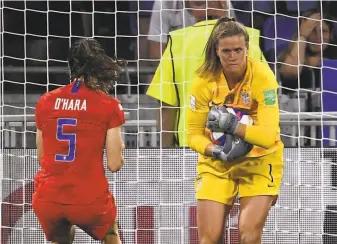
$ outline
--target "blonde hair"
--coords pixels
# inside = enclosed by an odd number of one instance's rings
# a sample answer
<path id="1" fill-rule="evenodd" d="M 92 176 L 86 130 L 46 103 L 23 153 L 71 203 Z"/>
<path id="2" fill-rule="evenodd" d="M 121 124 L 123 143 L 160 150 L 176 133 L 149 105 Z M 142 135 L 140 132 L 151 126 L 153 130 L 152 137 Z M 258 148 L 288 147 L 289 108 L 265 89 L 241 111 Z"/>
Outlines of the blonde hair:
<path id="1" fill-rule="evenodd" d="M 238 22 L 234 18 L 224 17 L 219 19 L 216 23 L 208 40 L 204 51 L 205 53 L 205 58 L 204 62 L 201 67 L 197 71 L 197 75 L 203 78 L 210 77 L 218 75 L 221 70 L 221 64 L 216 52 L 217 47 L 218 43 L 221 38 L 234 36 L 239 35 L 243 35 L 245 40 L 246 46 L 248 49 L 249 45 L 249 36 L 245 28 L 245 26 Z"/>

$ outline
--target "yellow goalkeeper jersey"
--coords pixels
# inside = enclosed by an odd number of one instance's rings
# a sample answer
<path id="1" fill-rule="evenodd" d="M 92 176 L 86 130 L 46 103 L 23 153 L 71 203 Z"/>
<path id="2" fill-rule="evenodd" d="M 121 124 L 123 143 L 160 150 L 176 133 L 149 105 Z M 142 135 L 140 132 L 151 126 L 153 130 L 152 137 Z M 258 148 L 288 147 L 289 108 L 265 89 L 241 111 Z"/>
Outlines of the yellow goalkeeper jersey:
<path id="1" fill-rule="evenodd" d="M 246 129 L 245 140 L 250 142 L 255 145 L 252 150 L 246 157 L 258 157 L 272 153 L 283 147 L 280 137 L 279 116 L 279 108 L 277 96 L 277 92 L 278 84 L 274 75 L 268 64 L 261 62 L 247 59 L 247 68 L 245 77 L 230 91 L 226 80 L 222 72 L 209 81 L 198 77 L 194 80 L 191 91 L 189 107 L 187 113 L 188 145 L 194 150 L 203 155 L 207 144 L 212 143 L 205 127 L 210 107 L 214 105 L 223 105 L 245 111 L 254 120 L 253 125 L 248 125 Z M 201 155 L 199 162 L 215 161 L 213 158 L 207 157 Z"/>
<path id="2" fill-rule="evenodd" d="M 217 20 L 207 20 L 185 28 L 173 31 L 169 33 L 169 41 L 152 81 L 147 92 L 148 95 L 156 99 L 179 109 L 176 121 L 176 136 L 179 146 L 187 146 L 186 135 L 186 109 L 188 104 L 191 85 L 196 75 L 196 71 L 201 65 L 204 59 L 204 49 L 211 33 Z M 260 31 L 255 29 L 246 27 L 248 33 L 250 38 L 248 56 L 255 60 L 265 61 L 263 54 L 260 49 L 259 44 Z"/>

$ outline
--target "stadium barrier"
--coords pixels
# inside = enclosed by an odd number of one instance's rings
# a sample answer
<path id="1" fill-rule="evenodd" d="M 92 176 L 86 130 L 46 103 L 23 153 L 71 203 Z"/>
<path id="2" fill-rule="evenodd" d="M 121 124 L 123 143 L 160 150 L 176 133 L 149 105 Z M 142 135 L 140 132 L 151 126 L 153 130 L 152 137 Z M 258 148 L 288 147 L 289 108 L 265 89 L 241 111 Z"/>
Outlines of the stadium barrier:
<path id="1" fill-rule="evenodd" d="M 324 135 L 324 146 L 336 146 L 337 144 L 336 138 L 337 112 L 326 112 L 322 113 L 317 112 L 299 113 L 281 113 L 280 116 L 281 133 L 283 137 L 282 139 L 286 146 L 308 145 L 305 140 L 309 140 L 309 146 L 321 146 L 321 129 L 323 125 L 327 131 Z M 3 130 L 3 143 L 5 148 L 13 148 L 26 147 L 35 148 L 35 130 L 36 132 L 34 115 L 4 115 L 0 124 L 0 126 Z M 127 120 L 122 129 L 123 137 L 127 147 L 154 147 L 159 146 L 160 132 L 157 132 L 156 124 L 156 120 Z"/>
<path id="2" fill-rule="evenodd" d="M 197 154 L 189 149 L 181 148 L 171 149 L 146 148 L 142 149 L 126 149 L 124 154 L 126 163 L 122 170 L 115 174 L 106 172 L 111 191 L 115 195 L 118 208 L 118 222 L 121 232 L 123 243 L 152 244 L 197 244 L 196 215 L 196 204 L 194 190 L 194 180 L 196 176 L 195 166 L 198 158 Z M 337 180 L 337 148 L 285 148 L 284 155 L 284 174 L 278 202 L 271 210 L 264 230 L 263 239 L 263 244 L 273 244 L 278 243 L 287 244 L 300 243 L 304 244 L 337 243 L 337 235 L 335 225 L 337 196 L 336 192 Z M 2 244 L 13 243 L 45 243 L 43 233 L 31 208 L 31 199 L 34 187 L 33 178 L 39 168 L 35 149 L 4 149 L 0 155 L 2 163 L 1 197 L 2 221 L 1 227 L 2 235 Z M 226 237 L 233 244 L 238 244 L 237 234 L 238 206 L 236 205 L 230 215 Z M 85 233 L 78 230 L 74 244 L 93 243 Z"/>

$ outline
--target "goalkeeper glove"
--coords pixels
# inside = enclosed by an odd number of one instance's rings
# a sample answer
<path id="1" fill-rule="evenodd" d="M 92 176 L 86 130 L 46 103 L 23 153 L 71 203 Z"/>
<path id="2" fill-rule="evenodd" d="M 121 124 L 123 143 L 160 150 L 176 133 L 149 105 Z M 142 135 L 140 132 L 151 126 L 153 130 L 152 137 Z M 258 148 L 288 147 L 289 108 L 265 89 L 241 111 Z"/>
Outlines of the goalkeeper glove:
<path id="1" fill-rule="evenodd" d="M 213 158 L 217 159 L 223 162 L 229 162 L 240 158 L 246 155 L 252 150 L 253 146 L 253 145 L 247 142 L 246 142 L 242 139 L 232 135 L 228 134 L 226 134 L 226 140 L 224 146 L 218 146 L 218 145 L 213 148 L 212 153 Z"/>
<path id="2" fill-rule="evenodd" d="M 226 134 L 230 134 L 234 135 L 234 133 L 237 127 L 239 122 L 239 118 L 235 115 L 232 114 L 228 112 L 227 108 L 224 106 L 220 107 L 212 107 L 208 115 L 206 126 L 208 128 L 212 131 L 215 132 L 222 132 Z"/>

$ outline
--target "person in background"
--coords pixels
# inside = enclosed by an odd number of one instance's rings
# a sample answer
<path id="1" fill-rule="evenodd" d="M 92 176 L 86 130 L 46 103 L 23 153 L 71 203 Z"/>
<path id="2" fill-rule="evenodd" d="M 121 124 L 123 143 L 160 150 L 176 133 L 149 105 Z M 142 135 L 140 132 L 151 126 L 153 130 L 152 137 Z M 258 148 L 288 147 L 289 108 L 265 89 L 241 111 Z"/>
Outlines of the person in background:
<path id="1" fill-rule="evenodd" d="M 337 59 L 337 51 L 336 47 L 329 45 L 335 43 L 335 36 L 333 23 L 325 20 L 330 16 L 324 16 L 324 20 L 320 20 L 322 19 L 321 13 L 315 10 L 304 12 L 302 19 L 300 17 L 299 30 L 295 35 L 294 40 L 285 51 L 281 53 L 278 59 L 279 70 L 278 70 L 282 84 L 284 88 L 283 92 L 291 95 L 295 92 L 288 89 L 307 89 L 311 90 L 308 95 L 311 97 L 312 92 L 321 89 L 321 70 L 320 68 L 322 59 Z M 309 97 L 306 110 L 310 111 L 318 109 L 319 105 L 311 104 L 312 100 Z M 321 99 L 319 98 L 313 99 L 318 101 Z"/>
<path id="2" fill-rule="evenodd" d="M 132 93 L 136 92 L 142 94 L 146 92 L 147 85 L 151 79 L 152 75 L 145 74 L 143 71 L 152 66 L 149 55 L 149 41 L 147 40 L 147 36 L 149 29 L 152 11 L 154 0 L 141 0 L 139 1 L 128 1 L 130 11 L 132 12 L 129 16 L 129 22 L 131 33 L 133 41 L 130 47 L 133 53 L 133 59 L 135 60 L 129 61 L 130 65 L 133 61 L 134 65 L 139 65 L 139 69 L 138 77 L 134 75 L 130 77 L 133 82 L 137 81 L 138 87 L 134 86 L 130 88 Z"/>
<path id="3" fill-rule="evenodd" d="M 166 47 L 168 40 L 168 35 L 171 31 L 187 27 L 193 25 L 201 19 L 205 19 L 207 15 L 206 12 L 207 7 L 210 8 L 218 9 L 222 11 L 221 16 L 227 16 L 236 17 L 234 12 L 230 0 L 222 0 L 221 6 L 224 6 L 220 9 L 219 7 L 218 0 L 190 1 L 192 0 L 174 0 L 170 1 L 160 0 L 155 0 L 153 7 L 148 35 L 149 47 L 149 56 L 151 60 L 157 60 L 153 62 L 153 66 L 157 66 L 159 60 Z"/>

